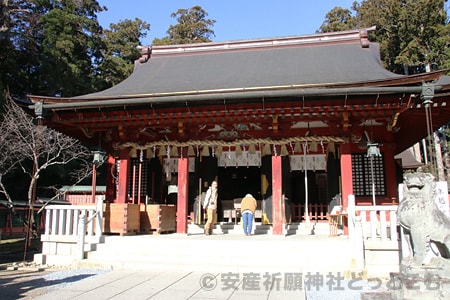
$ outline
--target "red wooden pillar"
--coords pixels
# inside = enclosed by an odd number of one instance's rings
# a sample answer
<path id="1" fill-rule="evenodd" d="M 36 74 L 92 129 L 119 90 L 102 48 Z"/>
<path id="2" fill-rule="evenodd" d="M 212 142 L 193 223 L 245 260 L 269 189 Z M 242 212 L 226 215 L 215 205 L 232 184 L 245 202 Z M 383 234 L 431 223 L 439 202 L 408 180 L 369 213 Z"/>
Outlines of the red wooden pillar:
<path id="1" fill-rule="evenodd" d="M 342 204 L 345 208 L 348 204 L 348 196 L 353 193 L 352 171 L 351 150 L 350 144 L 342 144 L 340 147 L 341 152 L 340 156 L 341 174 L 342 196 Z"/>
<path id="2" fill-rule="evenodd" d="M 120 163 L 119 165 L 118 184 L 118 189 L 115 203 L 127 203 L 128 199 L 128 171 L 131 164 L 131 162 L 128 149 L 123 149 L 120 153 L 119 159 Z"/>
<path id="3" fill-rule="evenodd" d="M 188 164 L 189 158 L 179 158 L 178 161 L 178 185 L 177 208 L 177 212 L 176 217 L 177 225 L 177 233 L 187 233 L 187 219 L 188 192 L 188 188 L 189 178 L 188 180 L 189 173 Z"/>
<path id="4" fill-rule="evenodd" d="M 386 148 L 383 151 L 385 171 L 386 181 L 386 194 L 389 199 L 390 203 L 392 198 L 398 198 L 397 187 L 397 183 L 395 162 L 394 145 L 392 144 L 388 144 Z"/>
<path id="5" fill-rule="evenodd" d="M 342 206 L 347 208 L 348 204 L 348 196 L 353 194 L 352 168 L 351 152 L 351 148 L 350 144 L 341 144 L 340 148 L 341 152 L 340 158 L 341 172 L 342 197 Z M 344 223 L 344 234 L 348 234 L 348 225 Z"/>
<path id="6" fill-rule="evenodd" d="M 283 226 L 284 206 L 282 202 L 283 201 L 282 192 L 282 156 L 273 156 L 272 159 L 272 217 L 273 235 L 279 235 L 283 234 Z"/>
<path id="7" fill-rule="evenodd" d="M 106 163 L 107 163 L 106 185 L 106 189 L 105 202 L 113 202 L 115 197 L 115 183 L 113 175 L 112 175 L 115 170 L 115 159 L 112 155 L 108 155 Z"/>

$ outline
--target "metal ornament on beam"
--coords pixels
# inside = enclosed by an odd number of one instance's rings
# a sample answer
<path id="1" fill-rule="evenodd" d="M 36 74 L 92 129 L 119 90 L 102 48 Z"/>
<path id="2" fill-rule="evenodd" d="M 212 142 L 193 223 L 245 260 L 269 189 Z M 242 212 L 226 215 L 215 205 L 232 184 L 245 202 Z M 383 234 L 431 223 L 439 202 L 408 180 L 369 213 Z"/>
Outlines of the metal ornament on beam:
<path id="1" fill-rule="evenodd" d="M 422 85 L 421 98 L 422 99 L 424 105 L 429 104 L 431 104 L 434 97 L 434 84 L 424 84 Z"/>

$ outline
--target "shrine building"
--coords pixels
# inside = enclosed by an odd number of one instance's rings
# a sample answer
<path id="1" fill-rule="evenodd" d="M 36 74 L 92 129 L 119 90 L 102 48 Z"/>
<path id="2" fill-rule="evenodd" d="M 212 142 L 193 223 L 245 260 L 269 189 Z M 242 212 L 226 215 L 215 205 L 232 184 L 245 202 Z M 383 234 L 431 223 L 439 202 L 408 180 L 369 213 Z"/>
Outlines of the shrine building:
<path id="1" fill-rule="evenodd" d="M 378 44 L 368 40 L 368 33 L 373 27 L 359 30 L 284 37 L 192 44 L 144 47 L 131 76 L 122 82 L 106 90 L 91 94 L 68 98 L 31 95 L 32 108 L 45 125 L 78 139 L 91 147 L 107 152 L 106 203 L 149 205 L 168 204 L 176 206 L 176 233 L 186 233 L 189 220 L 195 215 L 196 199 L 205 191 L 213 180 L 218 180 L 219 196 L 218 222 L 226 221 L 225 204 L 251 193 L 260 202 L 263 222 L 273 224 L 273 234 L 281 234 L 283 223 L 304 220 L 305 207 L 322 207 L 324 217 L 329 212 L 332 199 L 345 209 L 350 195 L 354 195 L 356 205 L 379 205 L 397 203 L 398 185 L 402 180 L 402 165 L 394 157 L 450 121 L 450 78 L 442 71 L 411 75 L 400 75 L 389 72 L 382 65 Z"/>

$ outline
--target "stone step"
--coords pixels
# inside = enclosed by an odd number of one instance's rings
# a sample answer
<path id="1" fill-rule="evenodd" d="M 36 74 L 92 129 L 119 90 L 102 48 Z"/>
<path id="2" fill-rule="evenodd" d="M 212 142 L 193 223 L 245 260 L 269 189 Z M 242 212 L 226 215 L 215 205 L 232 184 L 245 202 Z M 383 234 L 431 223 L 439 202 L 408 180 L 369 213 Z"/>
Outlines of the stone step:
<path id="1" fill-rule="evenodd" d="M 183 235 L 179 234 L 170 234 L 154 236 L 107 236 L 104 244 L 99 244 L 96 251 L 89 252 L 86 259 L 80 262 L 85 266 L 94 266 L 111 269 L 152 269 L 195 270 L 229 272 L 314 272 L 327 271 L 344 272 L 352 268 L 352 247 L 347 238 L 332 238 L 316 236 L 284 236 L 256 235 L 248 237 L 242 235 L 226 234 L 216 234 L 209 236 L 202 234 Z"/>
<path id="2" fill-rule="evenodd" d="M 284 226 L 284 235 L 293 235 L 297 234 L 306 235 L 320 235 L 329 236 L 329 227 L 328 223 L 324 222 L 318 223 L 310 223 L 308 226 L 304 223 L 296 223 L 288 224 Z M 213 228 L 213 233 L 220 234 L 243 234 L 242 224 L 226 223 L 222 223 L 218 224 L 215 224 Z M 261 222 L 256 222 L 253 227 L 253 234 L 257 235 L 262 234 L 272 234 L 272 225 L 266 225 L 259 223 Z M 204 225 L 190 224 L 188 226 L 188 234 L 199 234 L 204 233 Z"/>

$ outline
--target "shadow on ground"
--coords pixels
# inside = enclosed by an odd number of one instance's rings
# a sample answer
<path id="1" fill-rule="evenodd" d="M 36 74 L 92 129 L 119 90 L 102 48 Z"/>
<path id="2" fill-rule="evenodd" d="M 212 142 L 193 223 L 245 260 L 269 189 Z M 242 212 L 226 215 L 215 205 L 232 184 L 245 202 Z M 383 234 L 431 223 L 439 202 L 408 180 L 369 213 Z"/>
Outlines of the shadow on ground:
<path id="1" fill-rule="evenodd" d="M 6 270 L 0 270 L 0 282 L 1 292 L 0 292 L 2 299 L 15 299 L 24 298 L 31 299 L 40 295 L 46 294 L 47 290 L 58 285 L 65 285 L 96 275 L 94 274 L 82 274 L 70 275 L 52 279 L 46 278 L 46 276 L 50 272 L 33 269 L 28 270 L 24 269 L 20 270 Z"/>
<path id="2" fill-rule="evenodd" d="M 25 237 L 16 237 L 6 238 L 6 240 L 3 236 L 0 242 L 0 264 L 5 264 L 17 262 L 28 262 L 33 261 L 34 254 L 42 252 L 42 244 L 39 238 L 31 239 L 30 244 L 26 245 Z"/>

